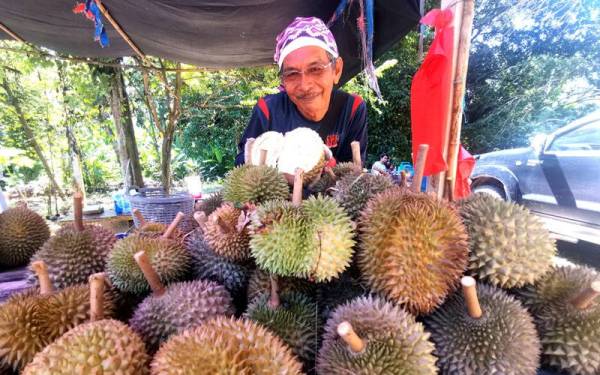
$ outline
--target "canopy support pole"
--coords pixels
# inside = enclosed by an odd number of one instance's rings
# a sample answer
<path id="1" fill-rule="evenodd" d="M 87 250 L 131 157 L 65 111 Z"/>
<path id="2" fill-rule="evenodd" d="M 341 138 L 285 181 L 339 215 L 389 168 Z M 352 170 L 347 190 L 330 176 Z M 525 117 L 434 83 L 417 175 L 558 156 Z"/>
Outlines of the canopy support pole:
<path id="1" fill-rule="evenodd" d="M 26 41 L 19 36 L 2 23 L 0 23 L 0 29 L 2 30 L 10 36 L 17 41 L 24 43 L 26 43 Z"/>
<path id="2" fill-rule="evenodd" d="M 134 51 L 145 63 L 146 60 L 146 56 L 137 46 L 128 35 L 111 15 L 101 2 L 101 0 L 94 0 L 100 11 L 106 18 L 117 32 Z"/>

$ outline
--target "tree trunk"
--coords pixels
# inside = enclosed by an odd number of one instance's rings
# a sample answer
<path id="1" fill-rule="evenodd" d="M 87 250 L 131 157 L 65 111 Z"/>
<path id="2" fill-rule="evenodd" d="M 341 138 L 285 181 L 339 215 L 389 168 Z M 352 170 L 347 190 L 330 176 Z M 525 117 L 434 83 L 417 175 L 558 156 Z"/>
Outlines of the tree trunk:
<path id="1" fill-rule="evenodd" d="M 116 157 L 117 161 L 122 168 L 119 152 L 119 146 L 117 141 L 117 137 L 115 136 L 115 132 L 110 124 L 104 122 L 105 116 L 103 115 L 102 106 L 98 106 L 98 121 L 110 139 L 110 142 Z"/>
<path id="2" fill-rule="evenodd" d="M 162 140 L 161 155 L 161 182 L 163 187 L 166 194 L 169 194 L 172 181 L 171 178 L 171 163 L 172 141 L 172 135 L 165 135 Z"/>
<path id="3" fill-rule="evenodd" d="M 53 188 L 60 197 L 65 201 L 66 197 L 58 184 L 56 178 L 45 157 L 39 144 L 36 139 L 33 131 L 30 127 L 25 117 L 18 99 L 13 92 L 5 75 L 1 83 L 6 93 L 9 104 L 14 108 L 17 114 L 19 122 L 27 138 L 28 143 L 34 150 L 40 161 L 41 162 Z"/>

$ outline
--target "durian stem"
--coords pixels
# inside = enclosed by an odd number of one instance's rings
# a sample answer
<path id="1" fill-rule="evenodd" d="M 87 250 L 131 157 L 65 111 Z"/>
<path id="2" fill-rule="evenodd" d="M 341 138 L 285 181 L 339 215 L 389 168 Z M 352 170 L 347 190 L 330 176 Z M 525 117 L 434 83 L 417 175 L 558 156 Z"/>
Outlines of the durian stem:
<path id="1" fill-rule="evenodd" d="M 251 160 L 252 154 L 252 150 L 255 140 L 255 138 L 248 138 L 245 144 L 244 150 L 244 154 L 245 160 L 244 159 L 245 164 L 252 164 L 252 158 Z"/>
<path id="2" fill-rule="evenodd" d="M 357 141 L 352 141 L 351 144 L 352 155 L 353 163 L 358 167 L 362 169 L 362 163 L 361 156 L 360 143 Z"/>
<path id="3" fill-rule="evenodd" d="M 407 174 L 403 169 L 400 173 L 400 179 L 399 186 L 402 187 L 406 187 L 407 185 Z"/>
<path id="4" fill-rule="evenodd" d="M 95 321 L 104 319 L 104 300 L 105 278 L 105 273 L 102 272 L 93 274 L 89 277 L 90 293 L 90 320 Z"/>
<path id="5" fill-rule="evenodd" d="M 353 329 L 352 325 L 348 321 L 344 321 L 337 326 L 337 332 L 342 339 L 347 343 L 352 351 L 356 353 L 362 352 L 365 348 L 366 345 L 364 341 L 357 335 Z"/>
<path id="6" fill-rule="evenodd" d="M 136 217 L 139 222 L 139 226 L 142 226 L 146 224 L 146 221 L 142 213 L 139 209 L 135 208 L 132 211 L 133 215 Z"/>
<path id="7" fill-rule="evenodd" d="M 165 290 L 164 286 L 160 280 L 159 276 L 152 266 L 149 259 L 144 251 L 140 251 L 133 256 L 135 260 L 138 264 L 150 286 L 152 290 L 154 295 L 159 296 L 164 294 Z"/>
<path id="8" fill-rule="evenodd" d="M 469 316 L 474 319 L 479 319 L 482 315 L 482 311 L 478 299 L 476 288 L 476 283 L 475 279 L 469 276 L 464 276 L 461 280 L 464 298 L 466 303 Z"/>
<path id="9" fill-rule="evenodd" d="M 274 275 L 270 275 L 271 290 L 268 304 L 271 309 L 275 309 L 280 306 L 279 290 L 277 278 L 278 277 Z"/>
<path id="10" fill-rule="evenodd" d="M 262 149 L 260 151 L 260 156 L 259 165 L 266 165 L 267 155 L 268 150 Z"/>
<path id="11" fill-rule="evenodd" d="M 301 168 L 297 168 L 295 172 L 293 190 L 292 197 L 292 201 L 293 205 L 297 206 L 301 205 L 302 201 L 303 185 L 303 176 L 304 172 Z"/>
<path id="12" fill-rule="evenodd" d="M 185 216 L 185 214 L 181 212 L 178 212 L 176 216 L 165 231 L 162 236 L 163 238 L 168 239 L 171 237 L 177 226 Z"/>
<path id="13" fill-rule="evenodd" d="M 207 218 L 205 213 L 201 211 L 198 211 L 193 214 L 194 218 L 198 224 L 200 228 L 204 233 L 206 229 L 206 226 Z"/>
<path id="14" fill-rule="evenodd" d="M 324 169 L 325 173 L 327 173 L 333 181 L 336 181 L 337 179 L 337 177 L 333 171 L 331 167 L 325 167 Z"/>
<path id="15" fill-rule="evenodd" d="M 35 261 L 31 263 L 30 268 L 36 275 L 38 279 L 40 286 L 40 294 L 45 295 L 51 294 L 53 291 L 53 286 L 49 277 L 48 269 L 46 264 L 42 261 Z"/>
<path id="16" fill-rule="evenodd" d="M 429 147 L 429 144 L 420 144 L 419 147 L 414 170 L 414 174 L 412 183 L 411 187 L 412 191 L 417 192 L 421 191 L 421 187 L 425 165 L 427 159 L 427 155 Z"/>
<path id="17" fill-rule="evenodd" d="M 590 287 L 587 288 L 575 297 L 571 302 L 577 309 L 582 310 L 587 309 L 591 305 L 595 298 L 600 295 L 600 279 L 599 281 L 595 281 L 591 283 Z"/>
<path id="18" fill-rule="evenodd" d="M 76 191 L 73 196 L 74 214 L 74 225 L 76 230 L 80 232 L 84 230 L 83 219 L 83 195 L 80 191 Z"/>

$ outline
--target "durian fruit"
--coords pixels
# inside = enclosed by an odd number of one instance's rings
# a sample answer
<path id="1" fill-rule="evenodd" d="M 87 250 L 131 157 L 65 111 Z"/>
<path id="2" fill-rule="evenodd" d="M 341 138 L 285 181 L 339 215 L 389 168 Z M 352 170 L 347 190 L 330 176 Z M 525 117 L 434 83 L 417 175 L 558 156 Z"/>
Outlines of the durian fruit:
<path id="1" fill-rule="evenodd" d="M 249 243 L 249 236 L 246 224 L 246 212 L 232 206 L 231 204 L 225 203 L 211 214 L 206 222 L 204 233 L 204 238 L 214 251 L 218 255 L 232 261 L 244 261 L 248 260 L 250 254 Z"/>
<path id="2" fill-rule="evenodd" d="M 360 296 L 368 295 L 370 291 L 346 271 L 337 278 L 330 281 L 331 282 L 317 284 L 316 297 L 320 316 L 327 320 L 334 309 L 343 304 Z"/>
<path id="3" fill-rule="evenodd" d="M 540 344 L 532 318 L 521 304 L 502 290 L 490 285 L 479 284 L 477 292 L 473 291 L 474 298 L 459 292 L 450 297 L 445 303 L 430 316 L 426 318 L 425 323 L 431 335 L 431 339 L 435 344 L 439 367 L 444 374 L 496 374 L 535 375 L 539 364 Z M 464 283 L 469 288 L 475 288 L 475 280 L 466 276 Z"/>
<path id="4" fill-rule="evenodd" d="M 365 282 L 377 293 L 381 293 L 394 302 L 405 305 L 408 310 L 415 314 L 427 314 L 440 304 L 456 287 L 459 279 L 467 266 L 468 248 L 466 231 L 457 213 L 447 204 L 442 201 L 423 193 L 415 193 L 399 188 L 392 188 L 373 197 L 362 212 L 359 224 L 360 232 L 361 250 L 358 254 L 358 264 Z"/>
<path id="5" fill-rule="evenodd" d="M 281 374 L 292 375 L 301 374 L 301 365 L 291 352 L 290 348 L 263 326 L 246 319 L 240 319 L 221 317 L 216 317 L 195 328 L 173 337 L 162 346 L 153 359 L 151 366 L 151 374 L 158 375 L 201 375 L 224 374 Z"/>
<path id="6" fill-rule="evenodd" d="M 542 343 L 542 363 L 559 369 L 567 373 L 589 375 L 600 373 L 600 300 L 597 296 L 600 292 L 600 273 L 592 268 L 581 266 L 575 267 L 561 267 L 555 268 L 543 276 L 533 285 L 529 285 L 517 291 L 518 296 L 533 315 Z"/>
<path id="7" fill-rule="evenodd" d="M 316 284 L 304 279 L 292 277 L 277 277 L 278 288 L 280 293 L 299 292 L 311 298 L 316 295 Z M 252 272 L 249 279 L 247 292 L 248 302 L 265 293 L 268 294 L 271 289 L 271 278 L 268 273 L 256 267 Z"/>
<path id="8" fill-rule="evenodd" d="M 260 204 L 268 200 L 279 199 L 287 199 L 289 195 L 289 187 L 286 179 L 276 168 L 265 165 L 250 165 L 246 164 L 235 168 L 226 175 L 223 185 L 223 199 L 234 204 L 235 206 L 240 207 L 246 203 Z"/>
<path id="9" fill-rule="evenodd" d="M 164 236 L 168 229 L 170 231 L 167 237 L 175 240 L 182 241 L 184 237 L 184 233 L 176 227 L 183 218 L 183 214 L 177 215 L 174 221 L 175 224 L 172 223 L 168 225 L 162 223 L 147 221 L 139 209 L 133 209 L 132 212 L 139 222 L 139 226 L 135 229 L 133 233 L 154 238 Z"/>
<path id="10" fill-rule="evenodd" d="M 222 190 L 213 194 L 197 203 L 195 207 L 195 211 L 200 211 L 204 213 L 207 217 L 224 203 Z"/>
<path id="11" fill-rule="evenodd" d="M 338 164 L 337 164 L 332 168 L 330 173 L 323 173 L 321 177 L 309 186 L 310 191 L 313 193 L 321 193 L 331 195 L 332 191 L 330 189 L 334 187 L 337 181 L 347 175 L 351 174 L 358 175 L 362 173 L 361 168 L 352 162 L 343 162 Z M 328 167 L 325 167 L 326 172 Z"/>
<path id="12" fill-rule="evenodd" d="M 145 350 L 143 342 L 129 327 L 122 323 L 114 320 L 101 320 L 77 326 L 71 330 L 37 354 L 31 363 L 25 368 L 23 375 L 119 374 L 128 375 L 140 375 L 147 374 L 149 357 Z"/>
<path id="13" fill-rule="evenodd" d="M 268 131 L 263 133 L 255 139 L 252 145 L 249 163 L 246 164 L 256 165 L 260 164 L 262 150 L 266 151 L 267 157 L 265 161 L 267 166 L 276 168 L 278 159 L 279 159 L 284 143 L 284 137 L 282 133 L 272 131 Z"/>
<path id="14" fill-rule="evenodd" d="M 556 250 L 554 240 L 550 238 L 549 233 L 540 220 L 523 207 L 514 203 L 498 200 L 486 194 L 476 194 L 459 202 L 460 212 L 469 234 L 470 251 L 469 267 L 470 273 L 484 281 L 503 288 L 521 287 L 534 282 L 550 269 Z"/>
<path id="15" fill-rule="evenodd" d="M 326 323 L 322 346 L 318 354 L 317 363 L 317 374 L 348 374 L 383 375 L 410 374 L 437 374 L 433 353 L 434 345 L 428 340 L 429 336 L 421 323 L 416 322 L 414 317 L 401 308 L 378 297 L 369 296 L 357 298 L 337 308 Z"/>
<path id="16" fill-rule="evenodd" d="M 300 127 L 288 132 L 284 134 L 283 145 L 278 161 L 278 170 L 288 177 L 288 182 L 292 181 L 297 168 L 304 170 L 303 180 L 304 184 L 310 184 L 316 177 L 320 176 L 323 168 L 326 162 L 325 154 L 329 152 L 318 133 L 311 129 L 304 127 Z"/>
<path id="17" fill-rule="evenodd" d="M 337 181 L 334 188 L 332 188 L 334 199 L 349 213 L 352 218 L 357 218 L 369 199 L 376 194 L 391 188 L 395 185 L 388 176 L 380 175 L 375 175 L 367 173 L 350 174 L 343 177 Z"/>
<path id="18" fill-rule="evenodd" d="M 286 201 L 271 201 L 259 206 L 252 218 L 251 230 L 253 234 L 250 242 L 252 254 L 258 266 L 280 276 L 290 276 L 314 279 L 318 282 L 327 281 L 341 273 L 349 265 L 352 255 L 354 242 L 352 222 L 342 208 L 331 197 L 313 196 L 303 202 L 298 206 Z"/>
<path id="19" fill-rule="evenodd" d="M 25 207 L 17 207 L 15 208 L 10 208 L 0 214 L 0 266 L 13 267 L 20 266 L 28 263 L 31 257 L 50 236 L 49 228 L 44 219 L 33 211 Z"/>

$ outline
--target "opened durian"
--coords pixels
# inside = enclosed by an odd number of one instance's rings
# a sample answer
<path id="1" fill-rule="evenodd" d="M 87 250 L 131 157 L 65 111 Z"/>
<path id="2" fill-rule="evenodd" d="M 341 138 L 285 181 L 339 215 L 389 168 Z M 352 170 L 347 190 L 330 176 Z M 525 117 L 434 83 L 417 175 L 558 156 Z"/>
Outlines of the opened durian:
<path id="1" fill-rule="evenodd" d="M 200 211 L 204 213 L 207 217 L 218 208 L 223 204 L 223 195 L 221 191 L 218 192 L 211 195 L 207 198 L 203 198 L 200 202 L 195 205 L 195 211 Z"/>
<path id="2" fill-rule="evenodd" d="M 248 302 L 252 301 L 255 298 L 265 293 L 268 294 L 271 290 L 271 278 L 268 273 L 258 268 L 255 268 L 250 276 L 248 284 L 247 295 Z M 316 284 L 304 279 L 292 277 L 277 277 L 278 288 L 280 293 L 299 292 L 312 298 L 315 294 L 316 290 Z"/>
<path id="3" fill-rule="evenodd" d="M 0 266 L 12 267 L 24 265 L 28 263 L 31 257 L 50 236 L 49 228 L 44 219 L 32 210 L 24 207 L 18 207 L 16 208 L 9 208 L 0 214 Z"/>
<path id="4" fill-rule="evenodd" d="M 330 151 L 326 147 L 318 133 L 311 129 L 304 127 L 300 127 L 285 133 L 281 153 L 278 160 L 278 170 L 288 177 L 288 182 L 292 181 L 297 169 L 301 169 L 304 171 L 303 180 L 305 184 L 311 183 L 316 177 L 320 176 L 323 168 L 326 162 L 326 152 L 329 156 Z"/>
<path id="5" fill-rule="evenodd" d="M 179 241 L 183 240 L 184 233 L 176 227 L 183 218 L 184 215 L 180 212 L 174 221 L 175 224 L 171 223 L 170 225 L 146 220 L 141 212 L 137 209 L 133 209 L 133 213 L 138 222 L 138 225 L 133 233 L 154 238 L 164 236 L 168 229 L 169 231 L 167 237 Z"/>
<path id="6" fill-rule="evenodd" d="M 245 164 L 260 165 L 261 159 L 261 154 L 262 150 L 266 151 L 267 156 L 265 161 L 265 165 L 276 168 L 278 159 L 279 159 L 284 143 L 284 137 L 282 133 L 272 131 L 268 131 L 263 133 L 255 139 L 252 145 L 250 156 L 250 160 Z"/>
<path id="7" fill-rule="evenodd" d="M 218 317 L 205 322 L 200 326 L 173 337 L 162 346 L 155 356 L 151 365 L 151 373 L 157 375 L 201 375 L 224 374 L 283 374 L 290 375 L 301 374 L 301 365 L 291 352 L 290 348 L 263 326 L 246 319 L 241 319 Z"/>
<path id="8" fill-rule="evenodd" d="M 246 212 L 226 203 L 212 213 L 208 218 L 204 231 L 204 237 L 215 253 L 229 260 L 240 262 L 248 260 L 250 254 L 249 243 L 250 238 L 248 234 Z"/>
<path id="9" fill-rule="evenodd" d="M 559 369 L 570 374 L 577 374 L 590 375 L 600 373 L 600 298 L 597 297 L 600 292 L 600 273 L 591 268 L 583 266 L 576 267 L 558 267 L 543 276 L 533 285 L 527 286 L 516 292 L 523 303 L 533 314 L 543 347 L 542 352 L 542 363 Z"/>
<path id="10" fill-rule="evenodd" d="M 480 279 L 497 286 L 504 288 L 520 287 L 534 282 L 550 269 L 556 250 L 554 240 L 550 238 L 549 233 L 540 220 L 523 207 L 514 203 L 505 202 L 494 198 L 486 194 L 476 194 L 459 202 L 460 212 L 469 235 L 470 250 L 469 271 Z"/>
<path id="11" fill-rule="evenodd" d="M 246 164 L 235 168 L 228 173 L 225 178 L 223 192 L 223 199 L 228 202 L 232 203 L 236 206 L 240 207 L 246 203 L 250 203 L 259 204 L 269 200 L 278 199 L 287 199 L 289 195 L 289 186 L 284 176 L 278 172 L 276 168 L 264 165 L 250 165 Z"/>
<path id="12" fill-rule="evenodd" d="M 330 189 L 334 187 L 337 181 L 347 175 L 351 174 L 358 175 L 362 173 L 361 167 L 358 166 L 352 162 L 344 162 L 335 165 L 332 169 L 330 173 L 323 173 L 321 177 L 309 186 L 311 192 L 316 193 L 321 193 L 331 195 L 332 191 Z"/>
<path id="13" fill-rule="evenodd" d="M 390 178 L 384 175 L 375 175 L 367 173 L 350 174 L 343 177 L 337 181 L 334 188 L 332 188 L 334 199 L 349 213 L 352 218 L 356 218 L 364 207 L 370 198 L 376 194 L 384 191 L 394 186 Z"/>
<path id="14" fill-rule="evenodd" d="M 358 254 L 358 263 L 365 281 L 374 291 L 383 294 L 393 301 L 405 305 L 410 312 L 417 314 L 426 314 L 442 303 L 447 296 L 457 287 L 458 280 L 466 268 L 468 248 L 466 231 L 457 213 L 447 204 L 424 193 L 413 193 L 401 188 L 393 188 L 377 195 L 370 200 L 362 214 L 359 225 L 360 231 L 361 250 Z"/>
<path id="15" fill-rule="evenodd" d="M 429 317 L 424 321 L 431 335 L 431 340 L 435 343 L 438 365 L 443 373 L 454 374 L 496 374 L 535 375 L 539 364 L 540 344 L 532 318 L 526 310 L 519 302 L 502 290 L 490 285 L 480 284 L 477 288 L 476 294 L 478 298 L 477 311 L 473 316 L 468 312 L 466 299 L 461 292 L 457 292 Z M 471 278 L 466 278 L 465 285 L 474 287 L 475 281 Z"/>
<path id="16" fill-rule="evenodd" d="M 430 334 L 425 331 L 423 325 L 415 321 L 415 318 L 403 309 L 378 297 L 369 296 L 357 298 L 337 308 L 326 323 L 322 346 L 318 354 L 317 365 L 317 374 L 363 374 L 367 375 L 436 374 L 438 369 L 434 366 L 436 359 L 433 355 L 434 346 L 428 339 Z"/>

